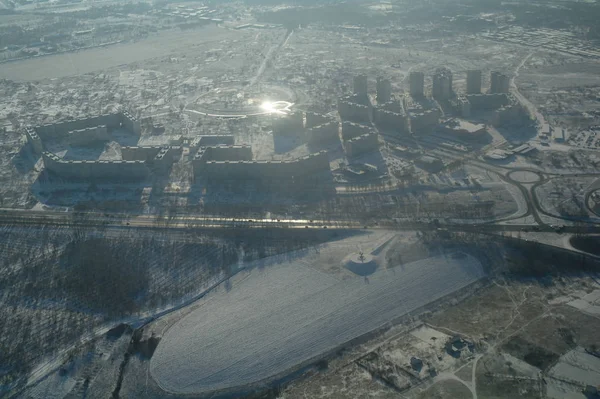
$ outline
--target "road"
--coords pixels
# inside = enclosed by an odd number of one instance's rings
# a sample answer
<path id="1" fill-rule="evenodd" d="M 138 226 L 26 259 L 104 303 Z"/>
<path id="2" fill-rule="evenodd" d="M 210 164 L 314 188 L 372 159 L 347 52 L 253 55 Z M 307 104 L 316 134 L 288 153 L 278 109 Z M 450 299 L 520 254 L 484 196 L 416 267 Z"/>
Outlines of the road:
<path id="1" fill-rule="evenodd" d="M 296 219 L 238 219 L 234 218 L 204 215 L 178 215 L 162 218 L 155 215 L 144 215 L 125 217 L 121 214 L 95 213 L 79 213 L 67 212 L 0 209 L 0 225 L 46 225 L 78 227 L 97 229 L 149 229 L 179 231 L 191 231 L 195 229 L 217 230 L 248 229 L 295 229 L 299 230 L 338 229 L 343 230 L 363 228 L 405 231 L 420 231 L 440 229 L 478 233 L 510 232 L 525 231 L 554 232 L 556 229 L 546 224 L 535 226 L 528 224 L 517 224 L 505 225 L 489 223 L 456 223 L 450 224 L 442 222 L 436 223 L 429 221 L 407 221 L 397 222 L 388 220 L 374 221 L 366 224 L 357 220 L 318 220 Z M 564 226 L 564 233 L 600 233 L 600 225 L 589 225 L 587 226 Z"/>
<path id="2" fill-rule="evenodd" d="M 0 208 L 0 224 L 45 224 L 49 225 L 126 228 L 166 229 L 181 230 L 196 228 L 209 229 L 231 228 L 308 229 L 322 228 L 341 229 L 352 229 L 368 227 L 404 230 L 419 230 L 432 228 L 429 221 L 395 223 L 389 220 L 371 220 L 366 222 L 357 218 L 353 220 L 326 220 L 251 218 L 244 219 L 211 215 L 179 214 L 162 216 L 154 215 L 125 215 L 121 214 L 61 212 L 52 210 L 37 211 Z M 523 231 L 532 229 L 531 224 L 499 225 L 500 222 L 532 216 L 538 226 L 539 231 L 554 231 L 553 227 L 544 222 L 541 215 L 557 219 L 572 220 L 546 212 L 542 207 L 536 193 L 536 188 L 556 178 L 588 177 L 600 177 L 600 173 L 580 173 L 564 174 L 544 172 L 534 168 L 521 167 L 515 168 L 487 163 L 480 159 L 477 153 L 466 155 L 456 150 L 444 149 L 444 156 L 453 159 L 462 160 L 466 163 L 496 175 L 505 183 L 516 187 L 520 192 L 526 204 L 527 210 L 524 214 L 478 224 L 462 223 L 444 224 L 445 228 L 463 231 L 483 232 L 502 231 Z M 600 228 L 600 224 L 586 219 L 587 226 L 574 227 L 566 227 L 565 231 L 576 233 L 598 232 Z M 512 176 L 516 172 L 526 172 L 536 174 L 540 179 L 536 182 L 530 183 L 517 181 Z M 384 191 L 395 192 L 395 187 Z M 587 192 L 585 199 L 586 203 L 589 196 Z M 431 150 L 435 155 L 439 150 Z M 375 192 L 381 193 L 378 187 Z"/>
<path id="3" fill-rule="evenodd" d="M 580 178 L 595 177 L 600 179 L 600 173 L 596 172 L 592 173 L 582 173 L 578 172 L 566 173 L 547 172 L 531 167 L 513 167 L 491 164 L 479 159 L 480 153 L 474 153 L 466 155 L 462 152 L 448 148 L 444 148 L 443 150 L 437 149 L 430 150 L 431 153 L 448 158 L 465 161 L 465 163 L 497 175 L 501 180 L 518 188 L 527 204 L 527 212 L 517 217 L 513 217 L 506 219 L 497 220 L 495 223 L 508 220 L 532 216 L 538 225 L 548 227 L 546 222 L 543 221 L 540 215 L 571 222 L 574 220 L 558 215 L 552 214 L 544 210 L 540 203 L 536 193 L 537 188 L 553 179 L 562 178 Z M 532 183 L 526 183 L 520 182 L 511 177 L 515 172 L 526 172 L 533 173 L 539 176 L 539 181 Z M 587 192 L 584 196 L 584 200 L 586 204 L 592 192 Z M 583 220 L 583 222 L 592 225 L 597 225 L 597 222 L 590 220 Z"/>
<path id="4" fill-rule="evenodd" d="M 520 70 L 533 54 L 534 53 L 529 53 L 520 63 L 515 70 L 514 75 L 511 79 L 511 87 L 513 88 L 513 92 L 516 98 L 527 108 L 529 113 L 536 118 L 538 126 L 538 132 L 542 127 L 546 122 L 544 116 L 538 111 L 536 106 L 532 103 L 524 96 L 521 94 L 515 81 L 518 76 Z"/>
<path id="5" fill-rule="evenodd" d="M 287 43 L 293 32 L 294 31 L 288 31 L 280 43 L 271 47 L 268 51 L 256 74 L 250 81 L 249 86 L 253 86 L 259 81 L 267 67 L 269 62 L 272 58 L 275 52 L 284 47 Z"/>

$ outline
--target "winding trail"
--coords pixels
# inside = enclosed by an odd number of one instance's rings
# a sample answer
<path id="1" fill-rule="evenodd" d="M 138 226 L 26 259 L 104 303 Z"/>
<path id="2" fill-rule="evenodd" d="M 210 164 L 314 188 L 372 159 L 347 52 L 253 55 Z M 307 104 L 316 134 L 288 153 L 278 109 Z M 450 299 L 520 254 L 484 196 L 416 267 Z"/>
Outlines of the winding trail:
<path id="1" fill-rule="evenodd" d="M 477 365 L 478 361 L 484 356 L 482 354 L 478 354 L 475 358 L 472 369 L 472 379 L 471 384 L 473 396 L 473 399 L 478 399 L 477 388 L 477 382 L 476 375 Z"/>
<path id="2" fill-rule="evenodd" d="M 437 375 L 435 380 L 436 382 L 437 383 L 441 381 L 453 380 L 458 382 L 465 386 L 471 392 L 473 399 L 477 399 L 477 394 L 475 389 L 473 385 L 472 384 L 461 379 L 454 374 L 450 372 L 442 372 Z"/>
<path id="3" fill-rule="evenodd" d="M 514 71 L 514 75 L 511 79 L 510 84 L 513 90 L 515 97 L 527 108 L 529 113 L 536 118 L 538 126 L 538 132 L 540 131 L 542 126 L 546 123 L 544 116 L 540 113 L 535 105 L 524 96 L 523 96 L 515 82 L 517 77 L 519 76 L 519 72 L 526 62 L 530 59 L 534 52 L 531 52 L 524 58 Z"/>
<path id="4" fill-rule="evenodd" d="M 289 38 L 293 35 L 293 31 L 289 30 L 286 34 L 283 39 L 280 43 L 271 47 L 268 51 L 255 76 L 250 80 L 249 87 L 254 86 L 259 81 L 267 67 L 268 63 L 272 58 L 275 51 L 281 49 L 287 45 Z"/>

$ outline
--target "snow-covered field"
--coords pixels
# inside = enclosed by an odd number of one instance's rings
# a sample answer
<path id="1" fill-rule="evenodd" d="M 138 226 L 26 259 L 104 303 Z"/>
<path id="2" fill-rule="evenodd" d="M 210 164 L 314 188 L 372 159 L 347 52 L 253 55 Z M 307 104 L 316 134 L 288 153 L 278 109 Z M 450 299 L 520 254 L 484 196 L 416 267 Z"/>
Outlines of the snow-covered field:
<path id="1" fill-rule="evenodd" d="M 549 371 L 549 375 L 554 378 L 548 380 L 552 382 L 548 387 L 547 397 L 552 398 L 563 398 L 574 399 L 587 397 L 582 392 L 582 388 L 587 385 L 596 386 L 600 380 L 600 359 L 597 358 L 587 353 L 581 348 L 577 348 L 562 356 L 557 364 Z"/>
<path id="2" fill-rule="evenodd" d="M 594 291 L 586 295 L 579 299 L 576 299 L 567 303 L 569 305 L 576 308 L 584 313 L 594 316 L 600 316 L 600 290 L 594 290 Z"/>
<path id="3" fill-rule="evenodd" d="M 198 308 L 172 327 L 166 332 L 151 361 L 150 370 L 153 377 L 163 389 L 181 394 L 202 393 L 218 390 L 239 389 L 248 384 L 268 381 L 348 341 L 371 331 L 407 313 L 457 290 L 484 276 L 480 262 L 468 255 L 456 254 L 430 258 L 388 269 L 381 269 L 366 279 L 361 277 L 339 280 L 310 266 L 320 259 L 296 259 L 292 262 L 270 266 L 264 269 L 253 269 L 229 290 L 218 290 L 203 299 Z"/>
<path id="4" fill-rule="evenodd" d="M 585 207 L 585 195 L 594 185 L 597 180 L 597 177 L 580 177 L 576 178 L 572 178 L 554 179 L 536 188 L 536 193 L 542 208 L 547 212 L 553 215 L 575 218 L 587 217 L 588 213 Z M 590 217 L 595 217 L 591 214 Z"/>

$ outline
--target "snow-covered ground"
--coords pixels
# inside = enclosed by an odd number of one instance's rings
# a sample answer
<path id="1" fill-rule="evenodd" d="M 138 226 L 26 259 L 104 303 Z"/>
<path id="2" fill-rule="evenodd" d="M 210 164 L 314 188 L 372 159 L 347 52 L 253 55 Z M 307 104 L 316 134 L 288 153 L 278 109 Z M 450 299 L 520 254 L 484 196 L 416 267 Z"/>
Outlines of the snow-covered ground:
<path id="1" fill-rule="evenodd" d="M 592 220 L 598 221 L 598 218 L 588 212 L 585 207 L 585 196 L 597 183 L 597 177 L 576 177 L 578 178 L 554 179 L 536 188 L 536 193 L 541 205 L 542 209 L 551 214 L 558 216 L 569 217 L 575 219 L 588 217 Z"/>
<path id="2" fill-rule="evenodd" d="M 567 303 L 568 305 L 572 306 L 585 313 L 589 314 L 593 316 L 600 316 L 600 290 L 595 290 L 591 293 L 590 293 L 579 299 L 576 299 Z"/>
<path id="3" fill-rule="evenodd" d="M 202 393 L 218 390 L 241 388 L 245 385 L 272 379 L 350 340 L 382 326 L 407 313 L 457 290 L 484 276 L 480 262 L 468 255 L 455 254 L 451 256 L 434 257 L 378 271 L 367 278 L 358 277 L 341 280 L 316 270 L 318 258 L 297 258 L 290 262 L 251 270 L 233 283 L 233 288 L 218 290 L 201 301 L 197 309 L 173 326 L 166 332 L 151 361 L 150 373 L 163 389 L 181 394 Z"/>
<path id="4" fill-rule="evenodd" d="M 597 358 L 587 353 L 581 348 L 577 348 L 562 356 L 557 364 L 547 373 L 552 377 L 553 384 L 549 385 L 547 394 L 549 398 L 585 398 L 586 396 L 581 393 L 583 388 L 587 385 L 596 386 L 600 380 L 600 359 Z"/>

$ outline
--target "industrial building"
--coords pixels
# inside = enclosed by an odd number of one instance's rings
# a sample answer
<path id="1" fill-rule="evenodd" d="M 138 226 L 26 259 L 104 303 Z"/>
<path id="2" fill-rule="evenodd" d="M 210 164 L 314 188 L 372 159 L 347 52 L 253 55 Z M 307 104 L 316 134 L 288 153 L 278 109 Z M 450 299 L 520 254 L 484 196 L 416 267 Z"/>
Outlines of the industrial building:
<path id="1" fill-rule="evenodd" d="M 417 98 L 424 96 L 424 72 L 415 71 L 410 73 L 409 77 L 410 91 L 410 96 Z"/>
<path id="2" fill-rule="evenodd" d="M 453 97 L 453 76 L 451 70 L 445 67 L 436 69 L 433 77 L 432 97 L 438 100 L 447 100 Z"/>
<path id="3" fill-rule="evenodd" d="M 466 90 L 467 94 L 480 94 L 482 87 L 482 70 L 467 70 L 467 79 Z"/>
<path id="4" fill-rule="evenodd" d="M 543 124 L 540 131 L 540 136 L 544 137 L 548 139 L 550 138 L 551 134 L 551 128 L 549 124 Z"/>
<path id="5" fill-rule="evenodd" d="M 506 75 L 500 72 L 496 71 L 492 71 L 490 75 L 491 86 L 490 87 L 490 93 L 508 93 L 510 86 L 510 78 Z"/>
<path id="6" fill-rule="evenodd" d="M 378 77 L 376 85 L 376 99 L 378 104 L 382 104 L 385 103 L 390 102 L 391 98 L 392 88 L 390 80 L 386 79 L 382 77 Z"/>
<path id="7" fill-rule="evenodd" d="M 551 139 L 559 143 L 563 143 L 568 141 L 569 135 L 567 129 L 559 127 L 552 127 L 548 124 L 543 124 L 540 133 L 541 140 L 548 141 Z"/>
<path id="8" fill-rule="evenodd" d="M 379 141 L 377 133 L 367 133 L 354 138 L 345 142 L 345 148 L 347 156 L 350 158 L 356 157 L 362 154 L 369 152 L 377 151 L 379 148 Z"/>

